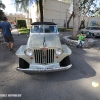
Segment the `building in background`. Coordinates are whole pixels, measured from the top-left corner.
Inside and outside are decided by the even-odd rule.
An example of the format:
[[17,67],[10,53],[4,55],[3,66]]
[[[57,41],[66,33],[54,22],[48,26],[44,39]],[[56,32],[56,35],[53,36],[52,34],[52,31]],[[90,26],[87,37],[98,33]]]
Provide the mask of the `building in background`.
[[[67,22],[70,16],[71,15],[69,9],[70,11],[69,7],[70,9],[70,1],[72,0],[43,0],[43,19],[44,21],[55,22],[58,26],[59,27],[61,28],[64,27],[65,24],[67,24]],[[32,4],[29,8],[29,12],[28,16],[29,20],[31,20],[29,24],[31,24],[33,22],[40,21],[40,15],[39,4],[37,7],[37,3]],[[100,17],[88,17],[84,16],[85,24],[85,27],[93,25],[91,23],[92,21],[96,21],[99,25],[100,23]],[[72,18],[69,24],[69,27],[72,28],[73,26],[73,18]],[[80,16],[80,20],[79,18],[80,22],[81,22],[81,21],[83,17],[83,16]]]
[[[69,12],[70,3],[66,2],[62,2],[57,0],[43,0],[43,13],[44,11],[43,15],[43,19],[44,21],[55,22],[57,24],[58,24],[59,27],[64,27],[64,25],[67,21],[69,17],[70,13]],[[38,7],[36,3],[34,3],[31,7],[30,5],[29,12],[29,18],[32,18],[32,22],[40,21],[40,12]]]
[[6,16],[8,19],[8,20],[11,24],[18,20],[26,20],[25,17],[26,16],[20,13],[19,14],[15,13],[14,14],[10,13],[11,14],[6,14]]

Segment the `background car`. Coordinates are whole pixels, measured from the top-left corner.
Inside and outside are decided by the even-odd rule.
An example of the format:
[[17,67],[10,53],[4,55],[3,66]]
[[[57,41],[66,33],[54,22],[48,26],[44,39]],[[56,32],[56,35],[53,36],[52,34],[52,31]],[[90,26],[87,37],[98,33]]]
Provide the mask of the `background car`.
[[88,38],[89,37],[93,37],[100,36],[100,27],[98,26],[90,26],[84,29],[81,29],[81,33],[84,34],[86,34]]
[[18,72],[19,71],[32,73],[30,72],[51,72],[65,70],[71,68],[72,64],[70,64],[70,60],[69,56],[70,56],[72,51],[71,50],[67,45],[62,45],[60,41],[57,25],[55,23],[51,22],[37,22],[30,24],[32,25],[30,30],[30,34],[26,45],[22,45],[16,52],[16,54],[19,58],[19,67],[17,67]]

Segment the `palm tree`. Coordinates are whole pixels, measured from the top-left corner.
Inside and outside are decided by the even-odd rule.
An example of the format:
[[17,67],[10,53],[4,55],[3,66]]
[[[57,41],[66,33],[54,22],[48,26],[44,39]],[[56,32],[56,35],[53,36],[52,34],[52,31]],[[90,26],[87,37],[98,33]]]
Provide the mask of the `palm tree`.
[[[5,15],[2,9],[5,9],[7,7],[2,3],[2,1],[0,0],[0,22],[3,18]],[[1,9],[1,8],[3,8]]]
[[43,21],[43,0],[39,0],[39,4],[40,12],[40,19],[42,23]]
[[16,8],[16,10],[19,10],[27,12],[29,11],[27,9],[30,5],[31,4],[34,2],[38,4],[39,4],[40,14],[40,21],[43,22],[43,0],[14,0]]
[[7,8],[6,7],[2,2],[1,0],[0,1],[0,10],[2,8],[3,9]]
[[2,20],[5,15],[3,11],[1,9],[0,12],[0,21],[2,21]]

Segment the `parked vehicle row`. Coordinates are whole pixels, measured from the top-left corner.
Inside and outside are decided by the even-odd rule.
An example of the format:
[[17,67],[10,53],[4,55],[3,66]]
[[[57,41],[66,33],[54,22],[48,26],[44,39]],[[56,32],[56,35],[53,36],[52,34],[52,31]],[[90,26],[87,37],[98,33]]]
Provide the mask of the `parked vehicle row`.
[[81,29],[81,33],[84,34],[86,34],[88,38],[89,37],[95,37],[100,36],[100,26],[91,26],[87,27],[83,29]]

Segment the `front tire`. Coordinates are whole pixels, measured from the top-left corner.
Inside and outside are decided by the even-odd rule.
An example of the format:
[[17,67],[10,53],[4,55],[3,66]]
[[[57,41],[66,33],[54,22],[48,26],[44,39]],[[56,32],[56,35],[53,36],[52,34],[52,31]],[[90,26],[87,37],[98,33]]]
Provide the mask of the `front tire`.
[[70,60],[69,56],[65,57],[60,63],[60,67],[64,67],[69,65],[70,64]]
[[23,68],[24,69],[29,68],[29,63],[24,60],[25,59],[19,58],[19,68]]
[[95,38],[96,37],[93,32],[92,37]]

